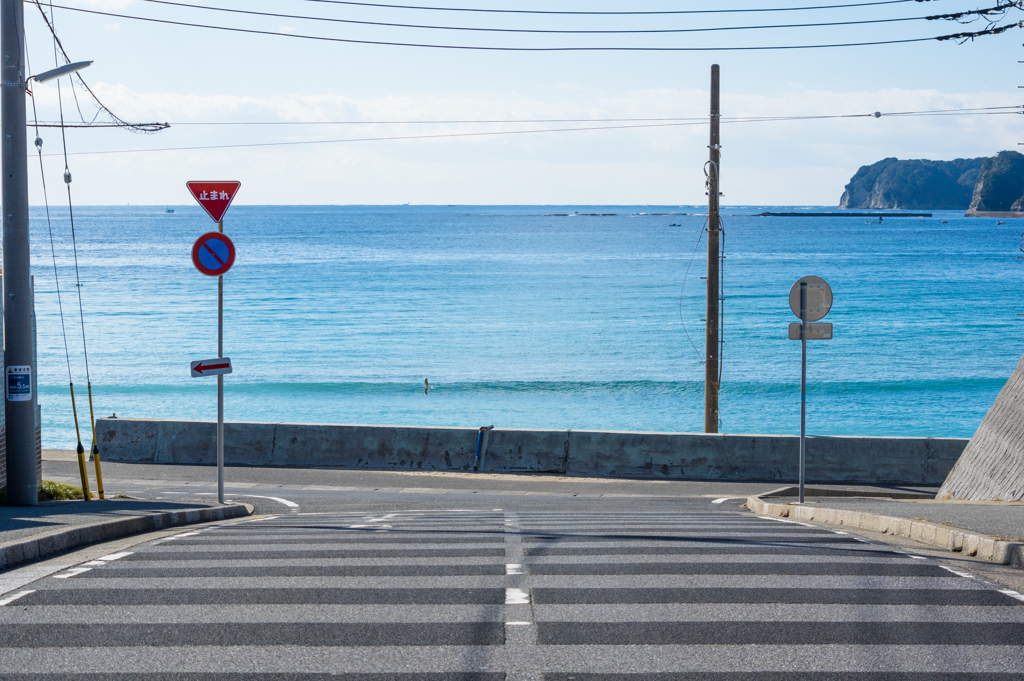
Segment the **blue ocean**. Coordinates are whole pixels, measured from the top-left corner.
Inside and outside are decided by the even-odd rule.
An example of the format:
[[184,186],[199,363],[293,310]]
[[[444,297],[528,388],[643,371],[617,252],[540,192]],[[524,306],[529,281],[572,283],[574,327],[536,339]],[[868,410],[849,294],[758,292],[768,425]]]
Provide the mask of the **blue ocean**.
[[[225,278],[225,352],[235,371],[225,378],[227,420],[246,421],[700,432],[703,428],[704,209],[699,206],[238,206],[228,212],[224,228],[237,247],[237,261]],[[834,340],[808,342],[808,433],[824,435],[971,436],[1024,351],[1024,264],[1019,224],[940,211],[930,218],[760,217],[764,210],[822,211],[821,207],[750,207],[725,208],[724,329],[720,431],[731,433],[799,433],[800,343],[788,340],[790,286],[803,275],[821,276],[832,286]],[[196,206],[78,207],[75,214],[79,287],[67,210],[52,209],[49,228],[42,206],[31,211],[44,447],[73,448],[76,444],[68,382],[74,380],[84,440],[89,440],[83,326],[97,416],[216,419],[216,378],[190,378],[189,361],[217,357],[217,283],[190,264],[192,242],[217,226]]]

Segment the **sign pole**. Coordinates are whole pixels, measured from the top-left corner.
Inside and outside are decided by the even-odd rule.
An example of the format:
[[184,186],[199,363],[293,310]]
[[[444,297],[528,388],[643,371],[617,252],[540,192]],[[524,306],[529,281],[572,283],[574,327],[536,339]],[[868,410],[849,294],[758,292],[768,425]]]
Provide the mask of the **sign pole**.
[[[224,379],[223,374],[217,374],[217,410],[218,414],[217,429],[217,456],[218,478],[218,502],[224,505],[224,439],[223,435],[224,427]],[[223,346],[223,275],[218,275],[218,357],[224,357]],[[223,220],[219,220],[218,225],[219,233],[224,233]]]
[[819,277],[807,276],[800,279],[790,288],[789,303],[791,311],[799,318],[801,322],[789,324],[788,333],[789,340],[801,340],[801,376],[799,462],[799,502],[804,504],[805,498],[806,443],[806,384],[807,340],[832,340],[832,323],[808,323],[817,321],[828,315],[833,303],[833,294],[827,282]]
[[200,236],[193,246],[192,253],[193,264],[202,274],[218,277],[218,325],[217,329],[218,355],[216,359],[194,361],[190,363],[192,377],[217,375],[217,416],[216,445],[218,502],[224,504],[224,374],[232,372],[230,358],[223,357],[223,297],[224,283],[223,276],[233,265],[235,257],[235,248],[232,241],[224,234],[223,217],[242,183],[235,181],[190,181],[185,184],[193,196],[210,218],[218,224],[218,232],[210,232]]
[[805,472],[806,450],[805,435],[806,413],[806,385],[807,325],[807,282],[801,282],[800,293],[801,330],[800,334],[801,342],[801,400],[799,456],[799,503],[804,503],[805,497]]

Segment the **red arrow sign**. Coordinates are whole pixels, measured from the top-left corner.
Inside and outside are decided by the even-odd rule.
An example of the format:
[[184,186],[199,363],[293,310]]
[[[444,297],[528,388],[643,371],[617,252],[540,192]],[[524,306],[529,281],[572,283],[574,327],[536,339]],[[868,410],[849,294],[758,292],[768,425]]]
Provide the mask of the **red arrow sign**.
[[193,368],[193,370],[202,373],[205,371],[220,369],[224,369],[230,367],[229,363],[203,365],[201,361],[200,364]]
[[229,374],[233,372],[230,358],[218,358],[204,360],[194,361],[190,363],[191,373],[192,377],[198,377],[223,374]]
[[240,182],[234,181],[191,181],[186,183],[188,189],[200,205],[215,222],[220,222],[232,202],[235,195],[240,187]]

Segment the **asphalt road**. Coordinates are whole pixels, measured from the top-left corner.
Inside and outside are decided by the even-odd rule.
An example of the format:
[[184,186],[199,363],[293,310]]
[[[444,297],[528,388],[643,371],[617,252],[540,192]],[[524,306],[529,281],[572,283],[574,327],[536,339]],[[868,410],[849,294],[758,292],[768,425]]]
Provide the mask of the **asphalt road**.
[[[0,597],[0,679],[218,679],[313,679],[465,681],[628,681],[782,681],[1004,681],[1024,679],[1024,598],[949,561],[918,555],[831,529],[756,517],[739,509],[740,499],[715,504],[697,488],[667,485],[661,497],[623,481],[589,490],[564,483],[522,481],[508,490],[452,485],[335,489],[329,476],[323,485],[304,484],[243,498],[253,488],[231,488],[230,498],[257,504],[264,517],[172,533],[60,570]],[[210,494],[179,478],[177,488],[153,485],[153,473],[137,476],[137,494]],[[115,466],[110,479],[126,480]]]

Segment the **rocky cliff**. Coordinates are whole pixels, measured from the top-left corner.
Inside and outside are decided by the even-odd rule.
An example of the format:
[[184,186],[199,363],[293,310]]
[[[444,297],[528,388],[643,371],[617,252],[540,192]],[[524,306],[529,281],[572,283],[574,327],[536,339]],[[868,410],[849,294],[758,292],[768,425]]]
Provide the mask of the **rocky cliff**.
[[846,186],[839,205],[840,209],[900,209],[907,210],[930,209],[966,209],[972,202],[972,198],[983,164],[993,160],[984,158],[958,159],[951,161],[907,160],[901,161],[895,158],[888,158],[868,166],[861,167]]
[[984,160],[975,185],[968,213],[975,213],[1021,211],[1024,200],[1024,154],[1013,151],[1002,151],[996,156]]

